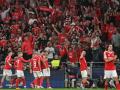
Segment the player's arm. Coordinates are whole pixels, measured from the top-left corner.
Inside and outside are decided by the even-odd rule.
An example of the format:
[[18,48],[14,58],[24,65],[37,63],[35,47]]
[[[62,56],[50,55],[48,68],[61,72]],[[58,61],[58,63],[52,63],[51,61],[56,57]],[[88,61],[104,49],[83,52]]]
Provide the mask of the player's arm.
[[49,0],[47,0],[47,1],[49,8],[53,8],[50,4]]
[[18,68],[17,67],[16,60],[14,63],[14,69]]
[[79,62],[83,57],[83,54],[82,52],[79,58]]
[[114,61],[117,61],[117,57],[118,58],[116,54],[114,57]]
[[12,68],[11,60],[12,62],[12,58],[10,56],[8,60],[6,60],[10,67],[11,66]]
[[11,66],[12,68],[12,65],[9,61],[8,63],[10,67]]
[[73,25],[67,34],[68,35],[74,30],[74,26]]
[[113,58],[108,58],[106,54],[106,50],[104,53],[104,58],[105,62],[110,62],[114,60]]
[[22,59],[22,61],[26,63],[31,62],[31,60],[26,60]]

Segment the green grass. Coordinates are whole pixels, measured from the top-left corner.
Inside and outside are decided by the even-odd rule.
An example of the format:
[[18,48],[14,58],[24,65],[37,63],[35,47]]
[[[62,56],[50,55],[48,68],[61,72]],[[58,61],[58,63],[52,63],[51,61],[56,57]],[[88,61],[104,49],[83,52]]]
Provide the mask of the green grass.
[[[18,89],[21,90],[81,90],[83,89],[77,88],[58,88],[48,89],[44,88],[46,89]],[[102,88],[103,89],[97,88],[93,88],[95,89],[90,88],[92,89],[87,88],[89,89],[84,89],[87,90],[105,90]],[[15,89],[0,89],[1,90],[17,90]],[[110,90],[117,90],[115,89],[107,89]]]

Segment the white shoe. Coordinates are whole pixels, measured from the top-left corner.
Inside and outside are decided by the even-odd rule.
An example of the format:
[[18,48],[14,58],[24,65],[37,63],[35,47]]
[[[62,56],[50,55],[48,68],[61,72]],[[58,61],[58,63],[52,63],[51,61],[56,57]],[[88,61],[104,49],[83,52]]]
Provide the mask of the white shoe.
[[3,88],[3,86],[0,86],[0,88]]
[[23,87],[26,88],[26,86]]
[[47,87],[50,89],[52,89],[52,87]]
[[40,88],[45,88],[42,86],[40,86]]

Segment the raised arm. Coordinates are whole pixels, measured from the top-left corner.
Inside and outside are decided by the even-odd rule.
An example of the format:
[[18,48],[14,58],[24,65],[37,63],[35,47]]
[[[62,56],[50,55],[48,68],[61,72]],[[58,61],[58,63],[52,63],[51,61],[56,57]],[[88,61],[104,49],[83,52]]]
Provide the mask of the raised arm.
[[69,34],[73,31],[74,27],[73,25],[67,34]]
[[47,0],[47,1],[49,8],[53,8],[50,4],[49,0]]
[[56,28],[54,24],[52,24],[53,29],[57,34],[61,34],[60,33]]

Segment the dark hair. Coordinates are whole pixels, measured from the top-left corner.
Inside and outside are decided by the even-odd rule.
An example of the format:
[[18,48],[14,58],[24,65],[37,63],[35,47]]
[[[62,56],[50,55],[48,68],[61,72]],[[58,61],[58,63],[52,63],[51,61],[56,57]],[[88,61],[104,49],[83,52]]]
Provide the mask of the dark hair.
[[109,45],[112,45],[112,43],[109,43],[105,45],[105,49],[108,50]]

